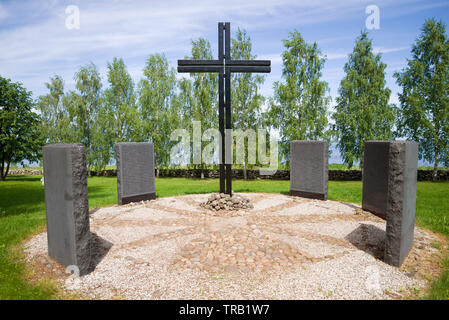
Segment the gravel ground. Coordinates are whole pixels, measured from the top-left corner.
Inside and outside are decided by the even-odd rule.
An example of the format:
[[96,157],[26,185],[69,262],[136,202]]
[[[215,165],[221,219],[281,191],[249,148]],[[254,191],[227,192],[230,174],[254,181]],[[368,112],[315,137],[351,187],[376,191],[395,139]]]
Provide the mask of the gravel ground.
[[438,262],[440,252],[435,245],[443,240],[430,232],[415,228],[415,247],[400,270],[382,262],[385,233],[385,222],[361,209],[358,205],[329,201],[321,201],[275,194],[240,193],[254,204],[254,209],[224,212],[216,212],[199,207],[210,195],[192,195],[162,198],[151,201],[98,209],[91,213],[91,230],[93,234],[95,271],[80,278],[65,274],[55,267],[55,263],[47,258],[47,245],[46,232],[35,236],[24,245],[28,261],[36,261],[35,270],[50,268],[65,290],[86,298],[111,299],[399,299],[407,297],[428,286],[429,275],[439,274]]

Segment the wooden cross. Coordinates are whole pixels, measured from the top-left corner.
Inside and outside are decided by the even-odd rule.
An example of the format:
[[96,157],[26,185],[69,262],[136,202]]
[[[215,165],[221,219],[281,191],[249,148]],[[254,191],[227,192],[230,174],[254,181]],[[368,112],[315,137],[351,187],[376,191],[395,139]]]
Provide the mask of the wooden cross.
[[205,72],[219,72],[219,129],[221,136],[220,155],[221,153],[220,166],[220,193],[226,193],[232,196],[232,159],[226,162],[225,133],[225,119],[226,121],[226,131],[228,132],[232,129],[231,116],[231,72],[247,73],[252,72],[269,73],[271,70],[271,60],[232,60],[231,55],[230,36],[231,38],[230,23],[225,23],[218,23],[218,60],[178,60],[178,72],[182,73]]

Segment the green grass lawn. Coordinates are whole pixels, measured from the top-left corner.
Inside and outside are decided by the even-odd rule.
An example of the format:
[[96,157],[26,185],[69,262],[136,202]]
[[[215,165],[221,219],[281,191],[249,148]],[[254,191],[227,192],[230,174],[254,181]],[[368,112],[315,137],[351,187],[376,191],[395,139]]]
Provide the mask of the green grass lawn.
[[[52,283],[41,282],[32,284],[24,280],[25,274],[25,267],[21,261],[21,252],[16,247],[26,238],[43,230],[45,222],[44,189],[40,181],[41,176],[9,176],[6,181],[0,181],[0,299],[56,299],[60,298],[57,290]],[[449,182],[418,182],[416,220],[418,225],[443,234],[449,237]],[[216,192],[218,188],[218,179],[159,178],[156,182],[156,192],[159,197],[187,194]],[[90,209],[116,204],[117,200],[116,177],[92,177],[88,179],[89,197]],[[233,192],[264,192],[289,194],[289,181],[255,180],[246,181],[242,180],[233,180]],[[362,185],[360,181],[329,181],[329,199],[357,203],[361,203],[362,193]],[[427,298],[438,299],[449,299],[449,252],[445,266],[445,271],[440,278],[434,284]]]

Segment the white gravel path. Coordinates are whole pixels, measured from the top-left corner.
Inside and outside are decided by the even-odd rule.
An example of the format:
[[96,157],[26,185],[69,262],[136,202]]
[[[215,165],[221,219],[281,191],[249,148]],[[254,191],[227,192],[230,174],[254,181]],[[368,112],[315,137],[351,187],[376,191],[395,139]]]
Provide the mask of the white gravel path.
[[[320,201],[275,194],[261,194],[241,193],[253,202],[253,209],[221,215],[201,208],[199,204],[206,199],[208,195],[192,195],[163,198],[148,202],[98,209],[91,216],[91,231],[97,236],[96,249],[99,260],[93,272],[80,278],[64,275],[58,278],[64,288],[88,298],[107,299],[113,298],[128,299],[387,299],[403,297],[411,291],[425,287],[427,282],[406,272],[403,268],[399,269],[390,266],[375,258],[382,251],[385,234],[385,222],[360,210],[359,206],[332,201]],[[29,260],[47,255],[46,233],[42,233],[23,244]],[[438,240],[431,234],[417,228],[415,232],[421,247],[428,251],[433,249],[431,243]]]

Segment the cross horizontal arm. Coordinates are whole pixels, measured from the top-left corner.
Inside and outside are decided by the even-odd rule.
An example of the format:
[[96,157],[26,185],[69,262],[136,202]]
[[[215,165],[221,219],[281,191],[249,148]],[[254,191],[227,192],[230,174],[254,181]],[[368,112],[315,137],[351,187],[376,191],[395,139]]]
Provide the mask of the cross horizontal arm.
[[219,60],[193,60],[182,59],[178,60],[178,66],[194,66],[199,65],[218,66],[223,66],[223,62]]
[[178,66],[177,70],[179,73],[183,73],[202,72],[218,72],[223,71],[223,66],[212,66],[196,65],[192,65],[190,66]]
[[[178,66],[177,71],[180,73],[206,72],[220,72],[224,71],[224,66],[213,66],[195,65],[192,66]],[[228,66],[225,68],[231,72],[246,73],[256,72],[261,73],[271,73],[271,66]]]
[[[199,65],[216,66],[222,66],[223,62],[219,60],[195,60],[182,59],[178,60],[178,66],[195,66]],[[272,61],[268,60],[228,60],[227,62],[226,60],[226,65],[233,66],[243,66],[241,65],[250,66],[270,66]]]
[[229,68],[230,72],[245,73],[257,72],[258,73],[270,73],[271,71],[271,67],[269,66],[227,66],[226,69],[227,71]]
[[241,65],[248,66],[269,66],[271,65],[271,61],[269,60],[230,60],[226,61],[226,66],[243,66]]

